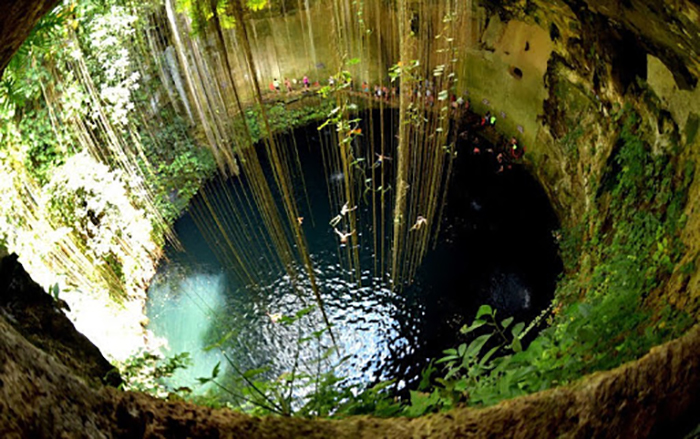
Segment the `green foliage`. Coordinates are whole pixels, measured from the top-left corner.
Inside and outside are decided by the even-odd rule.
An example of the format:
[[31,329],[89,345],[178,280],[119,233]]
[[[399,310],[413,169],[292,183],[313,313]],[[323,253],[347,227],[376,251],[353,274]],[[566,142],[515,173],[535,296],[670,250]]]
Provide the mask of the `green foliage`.
[[0,84],[0,112],[11,112],[16,107],[23,107],[27,101],[38,98],[41,92],[41,81],[47,81],[47,72],[38,65],[43,57],[51,53],[60,37],[66,22],[66,15],[69,11],[60,6],[45,14],[36,24],[25,41],[11,59],[3,74]]
[[252,11],[258,11],[263,9],[268,5],[269,1],[270,0],[246,0],[245,4],[246,4],[247,8],[251,10]]
[[50,123],[48,112],[44,108],[36,111],[30,110],[25,112],[19,124],[19,128],[28,147],[24,162],[25,168],[29,173],[33,177],[43,186],[50,180],[52,170],[61,165],[65,162],[66,154],[57,140],[56,136]]
[[[282,102],[278,102],[270,104],[265,104],[265,110],[270,128],[275,134],[289,131],[324,119],[333,108],[333,103],[329,100],[324,100],[306,105],[288,105]],[[253,143],[256,143],[268,135],[260,110],[256,107],[247,109],[245,113],[247,126],[250,132]]]
[[[276,376],[269,367],[264,365],[248,369],[242,369],[228,352],[229,341],[234,338],[234,331],[229,332],[217,342],[206,349],[219,349],[225,361],[225,371],[219,363],[214,368],[210,376],[199,378],[200,384],[213,384],[219,391],[222,399],[228,406],[248,413],[260,415],[265,414],[308,416],[329,416],[335,412],[352,397],[353,387],[344,385],[343,380],[336,375],[334,370],[349,358],[338,358],[335,346],[328,347],[323,344],[327,328],[307,334],[303,334],[302,327],[296,324],[302,320],[310,318],[310,314],[315,310],[315,305],[301,309],[291,316],[272,315],[271,319],[297,333],[295,352],[295,366],[291,369]],[[302,358],[301,353],[306,348],[317,353],[313,358]]]
[[[193,29],[194,33],[200,33],[205,30],[209,22],[214,19],[218,20],[220,26],[224,29],[232,29],[235,25],[235,19],[231,8],[235,7],[236,0],[216,0],[215,2],[192,0],[177,0],[176,5],[177,12],[187,14],[192,21]],[[269,0],[240,0],[242,5],[250,11],[255,12],[262,10],[268,5]],[[212,3],[216,5],[214,9]]]
[[58,283],[55,283],[49,287],[48,292],[54,300],[55,301],[59,301],[60,287]]
[[[502,320],[497,319],[497,311],[486,305],[481,305],[472,324],[461,329],[463,335],[478,334],[468,343],[462,343],[457,348],[444,351],[444,356],[435,362],[436,366],[442,367],[442,374],[433,380],[432,376],[438,371],[432,365],[424,371],[422,388],[427,392],[411,392],[410,404],[404,409],[403,414],[407,416],[421,416],[427,413],[454,408],[460,405],[470,404],[474,405],[491,404],[502,398],[511,396],[511,386],[524,371],[517,357],[524,357],[521,340],[538,324],[544,313],[526,329],[523,323],[513,324],[513,316]],[[431,388],[425,383],[434,383]]]
[[354,415],[370,415],[378,417],[389,417],[401,415],[405,408],[403,404],[397,399],[393,397],[389,388],[395,384],[393,381],[385,381],[364,389],[357,389],[357,392],[353,392],[353,396],[338,407],[334,414],[335,417],[342,417]]
[[574,128],[572,127],[567,133],[560,141],[560,143],[568,156],[573,160],[578,160],[579,157],[578,142],[584,132],[583,128],[580,124]]
[[572,227],[557,231],[554,235],[559,244],[560,254],[563,264],[565,272],[570,273],[578,267],[581,247],[582,247],[585,232],[586,218],[584,220]]
[[[169,223],[175,220],[200,188],[203,181],[214,175],[216,164],[210,149],[199,147],[191,136],[184,120],[171,110],[163,110],[161,116],[162,123],[158,124],[155,130],[143,129],[141,133],[141,141],[147,161],[141,163],[144,173],[151,176],[147,183],[154,188],[154,193],[158,194],[156,204],[161,214]],[[149,164],[157,164],[157,168],[153,169]],[[160,235],[161,231],[156,230],[156,235]]]
[[170,377],[179,369],[185,369],[191,366],[192,361],[188,352],[179,353],[171,357],[166,357],[146,351],[140,351],[117,365],[123,380],[122,389],[124,390],[145,392],[157,397],[163,397],[167,396],[172,392],[188,394],[191,390],[186,388],[173,389],[166,384],[166,379]]

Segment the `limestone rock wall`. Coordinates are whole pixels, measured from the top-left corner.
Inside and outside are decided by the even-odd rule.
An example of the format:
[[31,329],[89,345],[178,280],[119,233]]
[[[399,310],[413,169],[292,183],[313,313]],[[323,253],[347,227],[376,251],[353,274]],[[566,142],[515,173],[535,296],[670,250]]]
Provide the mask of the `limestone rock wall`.
[[58,359],[72,370],[74,374],[95,385],[107,384],[118,385],[121,381],[117,372],[113,371],[113,367],[102,355],[98,349],[82,334],[78,332],[63,311],[68,306],[59,298],[53,298],[31,279],[17,260],[17,255],[10,255],[0,259],[0,316],[30,343],[37,348]]

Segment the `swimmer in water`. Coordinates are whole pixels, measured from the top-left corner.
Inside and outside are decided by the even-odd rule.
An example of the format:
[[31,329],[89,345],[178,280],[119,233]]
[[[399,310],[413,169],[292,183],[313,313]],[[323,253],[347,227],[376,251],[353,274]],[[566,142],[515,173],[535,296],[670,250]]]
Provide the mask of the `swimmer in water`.
[[354,234],[355,230],[351,232],[347,233],[340,232],[337,228],[334,228],[335,233],[339,236],[341,245],[342,244],[347,244],[348,242],[348,238]]
[[386,160],[390,161],[392,160],[391,157],[375,153],[375,154],[378,158],[374,165],[372,166],[375,168],[382,165]]
[[410,231],[416,230],[420,230],[425,224],[427,227],[427,219],[426,219],[422,216],[418,216],[417,219],[416,223],[411,227]]
[[349,208],[349,203],[346,202],[342,207],[340,213],[340,214],[335,217],[330,221],[330,225],[334,227],[341,221],[346,214],[357,209],[357,206],[353,207],[354,208]]
[[268,316],[273,323],[277,323],[281,318],[282,320],[283,314],[281,313],[272,313],[266,312],[265,314]]

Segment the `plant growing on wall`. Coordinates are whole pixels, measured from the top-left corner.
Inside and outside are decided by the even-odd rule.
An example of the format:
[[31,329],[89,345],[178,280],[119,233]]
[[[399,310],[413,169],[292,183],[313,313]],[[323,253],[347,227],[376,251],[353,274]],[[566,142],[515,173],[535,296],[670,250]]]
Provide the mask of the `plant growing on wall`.
[[[151,253],[155,251],[155,246],[151,238],[151,224],[144,211],[134,206],[127,195],[127,185],[122,175],[97,162],[84,152],[70,158],[54,175],[47,187],[43,200],[54,226],[74,235],[84,247],[86,256],[90,257],[99,269],[107,274],[106,279],[112,280],[107,286],[116,297],[134,294],[146,280],[152,277],[154,270]],[[101,279],[93,279],[98,284]]]

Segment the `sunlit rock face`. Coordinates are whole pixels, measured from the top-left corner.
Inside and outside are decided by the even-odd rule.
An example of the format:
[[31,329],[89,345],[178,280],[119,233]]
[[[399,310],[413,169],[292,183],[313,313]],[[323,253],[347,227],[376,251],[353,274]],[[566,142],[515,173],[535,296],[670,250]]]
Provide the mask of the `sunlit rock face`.
[[[695,2],[611,1],[589,1],[582,2],[564,1],[485,2],[489,23],[483,35],[492,40],[495,33],[510,41],[518,38],[508,37],[508,29],[520,22],[529,23],[547,35],[542,39],[552,51],[547,56],[546,69],[539,69],[546,97],[542,100],[524,102],[514,93],[504,100],[480,95],[475,101],[488,98],[499,108],[529,108],[530,112],[521,124],[526,129],[521,135],[527,145],[531,169],[546,189],[564,225],[576,225],[596,205],[598,189],[605,174],[619,134],[614,123],[617,112],[626,105],[641,115],[640,134],[655,154],[667,153],[697,163],[699,99],[697,81],[700,74],[700,7]],[[696,271],[691,275],[677,274],[655,294],[691,312],[698,310],[697,292],[699,279]],[[686,210],[688,219],[681,234],[687,251],[681,264],[692,263],[700,249],[697,199],[700,188],[697,177],[690,188]],[[495,84],[526,80],[527,71],[516,62],[510,63],[524,74],[522,79],[512,73],[515,69],[494,69],[501,72],[489,89],[500,90]],[[524,59],[518,62],[533,66],[533,43],[518,46]],[[495,49],[493,54],[509,60],[518,56],[518,51],[499,52],[497,45],[491,44]],[[513,132],[510,127],[501,125],[503,129]]]

